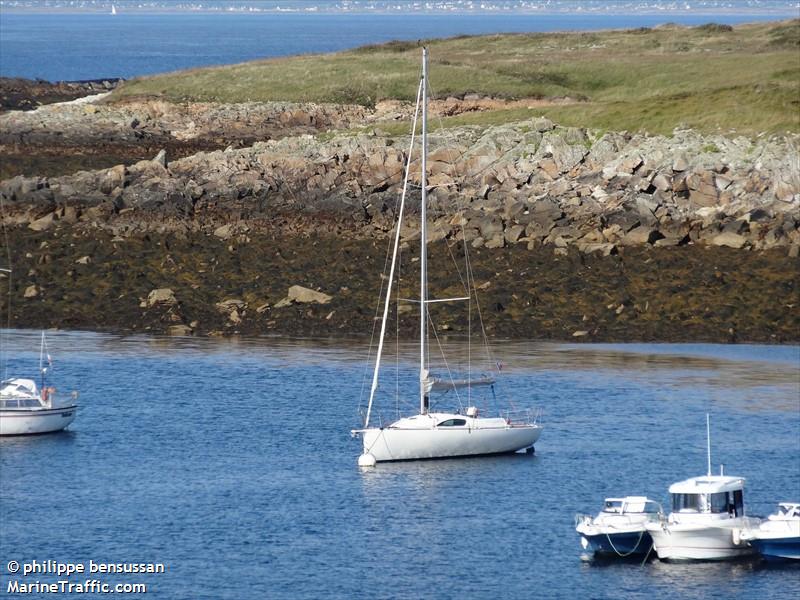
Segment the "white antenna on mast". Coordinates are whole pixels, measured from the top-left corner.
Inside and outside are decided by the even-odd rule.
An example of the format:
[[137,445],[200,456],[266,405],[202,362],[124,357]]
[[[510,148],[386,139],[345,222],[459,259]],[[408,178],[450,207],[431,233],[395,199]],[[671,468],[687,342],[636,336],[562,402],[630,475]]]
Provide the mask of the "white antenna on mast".
[[707,424],[707,474],[709,477],[712,475],[711,470],[711,454],[710,431],[710,417],[708,412],[706,416]]

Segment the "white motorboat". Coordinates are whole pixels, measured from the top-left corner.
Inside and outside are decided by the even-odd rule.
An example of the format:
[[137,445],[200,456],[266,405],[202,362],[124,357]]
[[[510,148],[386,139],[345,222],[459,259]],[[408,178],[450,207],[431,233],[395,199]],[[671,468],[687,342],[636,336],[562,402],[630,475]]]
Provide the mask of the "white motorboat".
[[648,523],[646,527],[652,538],[655,551],[661,560],[729,560],[753,554],[753,550],[740,536],[742,526],[754,519],[746,519],[744,500],[745,479],[721,474],[717,476],[711,475],[710,426],[707,416],[708,448],[708,470],[706,476],[695,477],[675,483],[669,489],[673,508],[669,515],[658,522]]
[[595,554],[622,557],[649,554],[652,544],[652,539],[646,528],[647,523],[659,522],[661,507],[659,503],[643,496],[629,496],[622,498],[606,498],[603,509],[596,516],[586,515],[576,515],[576,530],[581,536],[581,543],[584,549],[592,549]]
[[[427,114],[428,72],[427,49],[423,49],[422,77],[419,84],[409,152],[395,229],[391,264],[383,297],[383,315],[367,409],[362,428],[352,430],[353,436],[362,436],[363,452],[359,459],[359,466],[373,466],[375,462],[475,456],[510,453],[533,448],[541,433],[541,426],[533,415],[527,412],[494,416],[484,415],[470,402],[472,387],[495,385],[494,377],[453,378],[448,367],[446,377],[436,377],[429,372],[430,362],[428,328],[431,317],[429,305],[439,302],[474,301],[474,283],[469,272],[463,298],[429,299],[427,268],[427,147]],[[398,268],[398,258],[414,140],[421,108],[422,126],[420,191],[420,249],[419,264],[420,298],[412,301],[419,307],[419,413],[398,419],[385,426],[372,426],[373,404],[378,385],[393,286]],[[432,392],[466,389],[466,405],[453,410],[432,410]]]
[[73,422],[78,411],[77,392],[73,392],[67,401],[60,400],[54,387],[44,385],[47,368],[43,366],[45,340],[43,332],[42,337],[42,350],[40,358],[40,370],[43,386],[40,391],[32,379],[14,378],[3,380],[0,384],[0,436],[8,436],[50,433],[62,430]]
[[663,560],[724,560],[742,557],[752,554],[753,550],[739,534],[746,522],[744,508],[744,478],[720,475],[691,478],[674,484],[668,489],[672,499],[672,512],[663,521],[648,524],[647,529],[651,536],[657,556]]
[[800,503],[785,502],[779,504],[777,512],[768,516],[768,518],[753,526],[747,526],[742,530],[741,539],[747,542],[763,557],[767,560],[800,560]]

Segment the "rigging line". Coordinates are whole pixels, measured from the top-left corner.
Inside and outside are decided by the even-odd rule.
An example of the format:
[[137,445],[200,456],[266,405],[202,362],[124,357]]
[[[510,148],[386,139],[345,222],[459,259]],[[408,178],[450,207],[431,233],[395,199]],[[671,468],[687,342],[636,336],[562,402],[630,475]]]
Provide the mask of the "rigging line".
[[[2,227],[7,263],[7,299],[6,306],[7,312],[6,319],[6,331],[11,330],[12,316],[12,284],[13,282],[12,263],[8,233],[6,225],[6,214],[4,198],[3,194],[0,194],[0,223]],[[0,371],[2,374],[2,380],[8,379],[7,362],[7,346],[5,342],[5,333],[0,332]]]
[[[437,131],[440,131],[444,137],[449,137],[454,141],[458,138],[450,132],[452,128],[445,127],[441,115],[437,113],[436,117],[439,122],[439,127]],[[473,173],[473,177],[480,175],[489,170],[502,160],[511,150]],[[395,175],[403,171],[399,169],[389,174],[383,179],[372,185],[371,187],[379,187],[393,179]],[[456,151],[452,148],[448,148],[448,152],[456,152],[456,158],[451,160],[451,166],[458,160],[467,155],[470,149]],[[363,151],[365,155],[368,153],[366,148],[362,145],[360,141],[357,141],[357,145]],[[419,184],[410,182],[409,187],[416,189],[420,188]],[[431,90],[431,95],[434,96],[433,91],[429,83],[429,90]],[[460,185],[456,183],[456,188]]]
[[[395,175],[403,173],[403,168],[400,168],[388,174],[383,180],[379,180],[377,183],[372,185],[373,188],[380,187],[393,179]],[[357,135],[356,137],[356,144],[363,152],[366,157],[368,154],[368,149],[363,146]],[[419,185],[409,182],[407,186],[414,188],[419,189]],[[421,66],[418,70],[418,79],[421,79],[422,69]],[[412,139],[416,132],[416,123],[411,133]],[[413,145],[409,151],[409,159],[411,154],[413,151]]]
[[[362,381],[359,396],[359,408],[363,402],[364,393],[372,355],[372,349],[374,345],[374,339],[377,326],[377,319],[380,312],[380,302],[383,292],[383,280],[382,278],[374,317],[372,321],[372,327],[367,356],[364,365],[364,370],[362,376]],[[384,264],[383,273],[385,274],[389,259],[391,244],[391,242],[387,247]]]
[[[467,202],[463,195],[457,194],[457,203],[459,207],[461,217],[458,222],[461,228],[466,267],[466,272],[468,280],[467,294],[471,297],[474,290],[476,307],[484,345],[486,349],[487,359],[491,364],[493,359],[488,343],[488,337],[486,333],[476,289],[474,285],[474,274],[471,268],[471,263],[469,256],[468,243],[463,215]],[[451,172],[456,161],[462,159],[470,149],[463,151],[455,151],[451,146],[448,150],[450,157]],[[471,369],[471,300],[468,309],[468,369]],[[450,137],[455,142],[455,136],[444,125],[441,114],[437,114],[439,130],[444,138]],[[474,174],[478,175],[487,170],[499,161],[502,156]],[[431,95],[436,96],[433,88],[429,85]],[[453,160],[452,153],[457,152],[457,157]],[[473,285],[469,286],[470,279]]]
[[[359,405],[363,403],[364,392],[372,356],[372,350],[374,346],[374,340],[377,327],[377,319],[380,313],[381,298],[383,294],[383,280],[382,280],[376,305],[367,356],[362,377],[362,382],[359,397]],[[389,262],[392,245],[390,234],[389,238],[390,242],[387,246],[384,261],[384,265],[382,273],[386,275],[387,266]],[[394,213],[397,214],[398,205],[401,199],[399,196],[395,196],[395,200]],[[416,126],[416,121],[412,127],[412,146],[409,152],[409,157],[413,148],[413,137]],[[385,179],[382,183],[384,183],[393,177],[393,173],[391,176]],[[359,142],[359,147],[366,151]]]
[[[386,294],[376,359],[365,423],[365,427],[369,425],[369,420],[375,393],[377,389],[379,372],[389,306],[391,298],[391,288],[396,262],[396,257],[400,244],[401,227],[407,189],[407,184],[410,174],[411,157],[415,135],[412,132],[404,182],[397,222],[394,241],[392,261],[388,278]],[[417,94],[417,104],[412,127],[412,131],[416,130],[417,119],[419,115],[420,99],[426,82],[421,78]]]
[[[465,226],[463,217],[458,221],[461,227],[468,283],[468,294],[471,298],[474,290],[476,308],[487,359],[499,376],[502,372],[493,357],[484,323],[479,299],[474,283],[474,272],[472,271]],[[450,162],[451,172],[453,174],[455,162],[463,158],[470,149],[455,151],[451,146],[447,151],[451,158]],[[468,367],[471,376],[471,299],[468,310]],[[438,131],[444,138],[456,139],[452,132],[445,127],[440,113],[436,115],[440,127]],[[493,167],[505,156],[510,153],[507,152],[474,173],[473,177],[479,175]],[[467,204],[466,199],[462,194],[456,194],[456,201],[463,214]],[[428,84],[431,96],[435,98],[435,90]],[[452,152],[457,152],[457,157],[452,159]],[[513,403],[509,397],[508,402],[514,408]],[[471,385],[467,388],[471,393]],[[470,279],[472,285],[469,287]]]
[[[439,125],[439,131],[443,137],[448,138],[458,146],[457,142],[458,138],[452,133],[452,128],[446,128],[440,113],[436,115]],[[490,170],[496,173],[493,168],[497,164],[513,151],[512,149],[502,155],[489,163],[484,167],[474,172],[471,176],[474,178]],[[456,159],[452,159],[452,153],[450,162],[452,174],[453,170],[453,166],[457,161],[462,159],[469,153],[470,148],[457,151],[457,155]],[[463,211],[467,203],[465,198],[459,195],[457,201],[461,206],[461,210]],[[435,97],[435,91],[429,83],[429,89],[432,97]],[[451,147],[446,150],[451,153],[456,151]],[[518,189],[521,189],[521,185]]]
[[[472,296],[474,288],[474,275],[471,275],[469,268],[468,255],[466,249],[466,234],[462,218],[458,220],[461,226],[463,243],[465,250],[465,273],[467,277],[467,283],[469,299],[468,304],[467,350],[468,359],[467,363],[468,367],[468,378],[471,378],[471,348],[472,326]],[[468,404],[472,406],[471,385],[468,389]],[[477,294],[476,289],[474,294]]]
[[[467,281],[465,282],[450,245],[446,244],[451,259],[458,275],[460,281],[467,295],[468,307],[468,312],[467,317],[468,321],[467,332],[467,379],[471,381],[471,306],[472,302],[473,288],[470,284],[470,271],[467,263],[465,270]],[[467,386],[467,404],[471,407],[471,397],[472,385]],[[463,239],[465,236],[463,226],[463,221],[459,219],[462,229],[462,243],[465,247],[467,242]],[[465,257],[466,255],[466,247],[465,249]]]
[[[476,292],[475,297],[476,310],[478,314],[478,318],[483,338],[483,342],[486,352],[487,358],[490,362],[490,365],[493,360],[493,358],[489,344],[484,322],[482,317],[482,313],[479,299]],[[499,369],[495,368],[499,374],[501,371]]]
[[468,297],[470,293],[469,284],[465,282],[460,269],[453,253],[452,248],[445,240],[445,244],[448,250],[449,255],[452,261],[460,282]]
[[397,287],[396,285],[397,295],[395,308],[396,316],[395,347],[395,405],[396,417],[399,418],[400,414],[400,313],[399,309],[400,291],[400,286],[402,263],[402,245],[398,248],[397,269]]
[[463,409],[463,404],[457,388],[455,384],[454,378],[445,354],[443,346],[437,332],[432,318],[429,312],[428,319],[430,321],[431,329],[433,330],[435,339],[450,380],[453,385],[453,390],[457,399],[460,410]]

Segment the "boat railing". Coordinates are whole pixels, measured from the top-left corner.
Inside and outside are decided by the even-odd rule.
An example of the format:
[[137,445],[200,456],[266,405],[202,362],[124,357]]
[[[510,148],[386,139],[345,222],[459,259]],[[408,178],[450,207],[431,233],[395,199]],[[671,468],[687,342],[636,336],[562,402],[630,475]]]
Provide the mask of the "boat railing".
[[594,516],[581,513],[578,513],[574,515],[575,526],[577,527],[583,524],[587,525],[591,525],[593,522]]
[[758,529],[762,523],[762,519],[758,517],[750,516],[746,516],[741,518],[741,526],[739,529],[743,531],[754,530]]
[[663,509],[656,512],[651,513],[647,513],[648,515],[648,519],[647,517],[648,522],[656,523],[660,523],[662,518],[663,513]]
[[541,421],[542,413],[542,409],[519,409],[515,410],[509,410],[501,412],[501,417],[505,418],[506,422],[511,426],[517,426],[537,424]]

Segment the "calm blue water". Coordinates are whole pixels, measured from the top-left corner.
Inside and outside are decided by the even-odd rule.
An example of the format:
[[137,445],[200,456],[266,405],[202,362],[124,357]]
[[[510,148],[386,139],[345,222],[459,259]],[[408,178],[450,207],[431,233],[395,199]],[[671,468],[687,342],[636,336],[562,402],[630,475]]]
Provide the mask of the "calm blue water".
[[[573,514],[597,510],[605,495],[646,494],[665,502],[668,484],[705,471],[705,411],[712,413],[713,460],[729,473],[748,477],[747,511],[766,515],[777,501],[800,499],[800,347],[505,344],[494,348],[506,366],[501,386],[523,407],[543,407],[546,427],[534,456],[381,465],[364,473],[355,466],[360,444],[347,433],[354,424],[366,353],[361,343],[277,340],[176,340],[58,332],[48,336],[55,365],[51,381],[62,390],[80,389],[83,409],[68,433],[0,441],[0,580],[5,592],[7,560],[140,561],[167,563],[167,574],[146,576],[101,576],[106,582],[146,582],[157,598],[721,598],[796,598],[800,592],[800,570],[738,564],[598,564],[581,561]],[[38,359],[38,333],[14,331],[8,336],[12,368],[32,372]]]
[[653,26],[667,21],[695,25],[712,21],[732,24],[759,20],[798,17],[795,11],[782,15],[705,15],[693,13],[660,15],[635,14],[631,15],[563,14],[539,15],[388,15],[204,14],[120,14],[116,16],[101,14],[20,14],[0,12],[0,75],[55,80],[71,80],[137,76],[207,65],[235,63],[259,58],[334,51],[396,39],[411,40],[467,34],[506,32],[528,32]]

